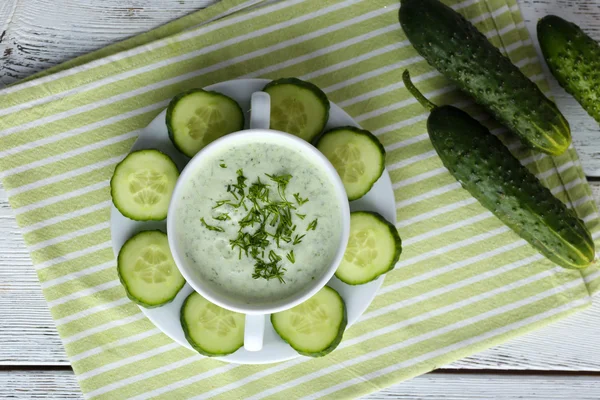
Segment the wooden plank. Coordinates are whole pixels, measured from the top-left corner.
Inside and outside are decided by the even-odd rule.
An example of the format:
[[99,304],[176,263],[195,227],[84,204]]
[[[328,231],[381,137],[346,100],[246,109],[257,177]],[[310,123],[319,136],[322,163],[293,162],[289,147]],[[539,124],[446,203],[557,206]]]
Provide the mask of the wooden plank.
[[5,192],[0,189],[0,316],[0,365],[37,365],[41,364],[54,365],[69,365],[46,304],[33,266],[12,212],[8,204]]
[[[217,0],[163,0],[159,1],[109,0],[98,1],[94,0],[0,0],[0,27],[6,25],[0,32],[6,32],[0,44],[0,82],[8,84],[37,72],[78,56],[146,31],[183,16],[215,2]],[[7,14],[10,22],[5,23]],[[18,7],[11,7],[18,3]]]
[[83,399],[81,391],[74,375],[72,371],[67,369],[63,370],[0,370],[0,399]]
[[501,345],[450,364],[448,368],[462,369],[517,370],[580,371],[600,371],[600,360],[598,356],[600,349],[600,341],[597,337],[600,324],[600,303],[597,299],[592,307],[580,313],[560,321],[543,329],[514,339]]
[[[6,201],[6,194],[0,187],[0,316],[0,365],[69,365],[43,296],[35,273],[11,211]],[[543,330],[516,339],[497,347],[456,362],[444,368],[469,369],[600,371],[600,337],[597,333],[600,326],[600,302],[596,302],[593,307],[577,315],[559,322]],[[592,183],[595,199],[600,200],[600,183]]]
[[10,50],[6,44],[7,40],[5,40],[7,30],[11,22],[16,9],[17,4],[19,0],[4,0],[0,2],[0,89],[6,86],[5,80],[6,80],[5,74],[3,66],[6,58],[10,57],[12,50]]
[[545,70],[546,74],[550,81],[553,95],[558,106],[570,123],[574,145],[579,154],[587,176],[600,177],[600,130],[597,122],[587,114],[574,98],[565,92],[552,77],[542,57],[537,38],[536,26],[539,19],[545,15],[554,14],[576,23],[592,37],[600,42],[600,2],[593,0],[518,0],[521,7],[522,13]]
[[396,385],[364,398],[371,400],[411,399],[428,400],[463,400],[467,399],[488,400],[551,400],[555,399],[586,400],[597,400],[600,387],[600,379],[596,376],[527,375],[509,374],[504,375],[482,374],[447,373],[430,373]]
[[[517,398],[523,400],[551,400],[555,399],[588,400],[597,400],[600,389],[600,379],[596,376],[532,375],[505,374],[499,375],[490,374],[438,373],[433,372],[384,389],[379,392],[364,397],[365,400],[389,400],[394,399],[417,400],[456,400],[475,399],[512,400]],[[17,371],[0,371],[0,398],[23,399],[83,399],[82,394],[73,373],[68,370],[49,371],[41,370]]]

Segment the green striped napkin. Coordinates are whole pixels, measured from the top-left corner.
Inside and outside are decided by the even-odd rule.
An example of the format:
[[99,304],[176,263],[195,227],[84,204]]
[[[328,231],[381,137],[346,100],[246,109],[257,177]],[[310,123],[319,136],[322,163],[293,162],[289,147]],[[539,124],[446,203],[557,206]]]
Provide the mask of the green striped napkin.
[[[402,69],[409,68],[419,87],[438,104],[456,104],[486,122],[535,173],[585,220],[596,237],[600,236],[597,211],[574,149],[556,158],[528,152],[428,65],[413,50],[397,23],[399,0],[314,0],[260,1],[224,0],[216,5],[144,35],[72,61],[0,92],[0,171],[58,329],[85,396],[103,399],[136,398],[242,398],[353,397],[377,390],[497,344],[586,307],[600,284],[600,272],[594,267],[582,272],[556,268],[484,209],[446,172],[427,138],[425,123],[427,115],[401,84]],[[232,365],[204,358],[174,343],[151,324],[125,295],[117,278],[109,231],[110,196],[108,186],[114,166],[128,152],[138,133],[181,91],[239,77],[276,78],[294,76],[314,82],[363,126],[376,134],[388,151],[387,165],[395,190],[399,228],[405,247],[402,258],[363,317],[348,330],[338,350],[321,359],[300,358],[274,365],[252,366]],[[467,17],[545,90],[549,89],[515,0],[446,0]]]

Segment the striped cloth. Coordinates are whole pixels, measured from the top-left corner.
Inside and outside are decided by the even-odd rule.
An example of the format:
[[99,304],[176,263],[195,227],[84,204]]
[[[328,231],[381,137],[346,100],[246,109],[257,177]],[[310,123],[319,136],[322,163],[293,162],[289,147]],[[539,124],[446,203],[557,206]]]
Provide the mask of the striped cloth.
[[[0,92],[0,170],[55,322],[84,393],[90,398],[107,399],[136,398],[242,398],[353,397],[372,392],[502,342],[586,307],[600,284],[600,272],[594,267],[582,272],[561,269],[551,264],[482,207],[446,172],[427,138],[425,123],[428,114],[410,96],[400,80],[403,68],[409,68],[418,87],[438,104],[455,104],[485,122],[544,183],[587,222],[595,237],[600,236],[598,214],[574,149],[557,158],[530,153],[423,61],[412,48],[398,25],[399,0],[309,0],[265,1],[224,0],[216,5],[133,39],[70,62]],[[381,140],[388,152],[387,163],[395,191],[399,231],[404,240],[404,253],[367,312],[347,332],[338,350],[321,359],[298,358],[281,364],[258,366],[232,365],[204,358],[173,342],[150,323],[126,296],[118,281],[109,230],[109,180],[116,163],[126,155],[139,133],[167,104],[170,98],[184,90],[240,77],[280,78],[292,76],[311,81]],[[515,0],[445,0],[473,22],[547,93],[549,89]]]

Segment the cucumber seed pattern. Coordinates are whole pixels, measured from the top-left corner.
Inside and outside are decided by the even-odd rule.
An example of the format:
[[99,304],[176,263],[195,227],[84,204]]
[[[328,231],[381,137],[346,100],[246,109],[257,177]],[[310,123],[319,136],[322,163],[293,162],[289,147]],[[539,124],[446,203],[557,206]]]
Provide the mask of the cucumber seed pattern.
[[237,328],[237,324],[232,313],[216,305],[210,303],[201,309],[198,315],[198,324],[202,325],[204,329],[214,332],[219,336],[223,337],[228,335],[230,331]]
[[166,176],[162,173],[155,170],[147,169],[142,169],[135,172],[130,175],[129,190],[133,196],[133,199],[136,203],[146,205],[152,205],[156,204],[160,201],[167,190],[167,185],[168,181]]
[[292,314],[291,319],[291,326],[299,333],[308,335],[314,333],[319,332],[324,324],[327,324],[329,320],[329,316],[327,312],[320,302],[314,298],[312,298],[307,301],[295,307],[290,310]]
[[303,104],[297,98],[289,97],[283,100],[280,104],[273,107],[271,117],[271,128],[296,135],[301,135],[308,122],[308,118]]
[[222,115],[218,108],[211,106],[197,108],[194,115],[188,122],[187,126],[190,137],[196,140],[202,140],[202,146],[206,145],[218,138],[226,131],[226,124]]
[[134,270],[142,280],[149,284],[165,282],[172,273],[174,266],[171,257],[167,256],[158,246],[150,246],[144,250],[143,254],[137,259]]
[[375,232],[371,229],[364,229],[351,236],[348,243],[346,251],[343,258],[348,262],[363,268],[369,267],[373,260],[377,257],[378,253],[376,249],[376,237]]
[[347,143],[335,149],[331,157],[331,162],[344,182],[354,183],[358,181],[361,176],[365,173],[365,163],[363,162],[359,148],[355,144]]

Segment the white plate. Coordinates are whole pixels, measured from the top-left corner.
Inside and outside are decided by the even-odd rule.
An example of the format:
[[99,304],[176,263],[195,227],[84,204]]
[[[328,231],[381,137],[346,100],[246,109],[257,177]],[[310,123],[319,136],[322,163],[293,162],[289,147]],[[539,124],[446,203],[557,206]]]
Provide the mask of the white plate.
[[[242,348],[230,355],[216,358],[224,361],[242,364],[264,364],[284,361],[300,356],[277,335],[269,322],[267,322],[263,349],[258,352],[248,352]],[[173,301],[162,307],[151,309],[140,307],[142,311],[157,327],[174,340],[185,347],[192,349],[185,338],[180,322],[180,309],[186,297],[193,291],[187,283]],[[396,222],[396,213],[394,195],[388,171],[384,171],[383,175],[363,198],[350,203],[351,211],[362,210],[376,211],[389,221]],[[370,304],[383,281],[383,277],[364,285],[356,286],[346,285],[334,277],[328,284],[339,292],[346,304],[348,317],[348,326],[356,322]],[[132,147],[132,151],[147,148],[156,148],[168,154],[181,171],[189,160],[175,149],[169,140],[165,122],[166,111],[162,111],[147,127],[142,130],[138,139]],[[166,221],[150,222],[133,221],[124,216],[112,205],[111,216],[111,232],[113,248],[116,256],[126,240],[141,230],[156,229],[166,231]],[[263,79],[241,79],[223,82],[204,88],[225,94],[238,102],[244,112],[246,119],[246,130],[248,127],[251,94],[260,90],[270,81]],[[330,117],[325,129],[348,125],[359,126],[351,117],[335,104],[331,103]]]

